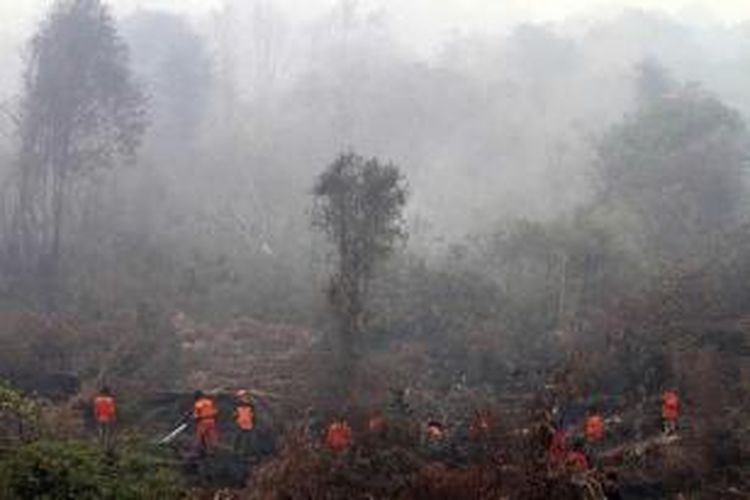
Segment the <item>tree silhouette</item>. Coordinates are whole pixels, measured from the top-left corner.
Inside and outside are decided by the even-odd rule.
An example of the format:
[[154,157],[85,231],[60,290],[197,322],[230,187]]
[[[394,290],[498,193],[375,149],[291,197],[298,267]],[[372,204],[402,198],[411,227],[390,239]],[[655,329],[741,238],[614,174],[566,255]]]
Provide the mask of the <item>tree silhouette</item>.
[[406,236],[402,214],[407,198],[407,190],[404,179],[398,168],[391,164],[383,164],[377,159],[366,159],[358,155],[352,153],[339,156],[317,180],[314,190],[316,201],[313,224],[324,231],[335,248],[337,259],[337,269],[332,277],[329,292],[329,303],[337,320],[342,358],[348,363],[356,356],[356,339],[364,332],[366,321],[366,306],[369,284],[374,274],[377,263],[391,254],[397,242]]
[[20,273],[26,288],[36,295],[43,290],[47,308],[56,309],[61,277],[61,260],[66,221],[74,185],[98,171],[134,154],[145,126],[145,100],[131,78],[128,66],[128,50],[120,39],[108,8],[99,0],[59,0],[32,40],[24,78],[24,96],[19,123],[21,146],[16,178],[16,199],[9,250],[9,267]]

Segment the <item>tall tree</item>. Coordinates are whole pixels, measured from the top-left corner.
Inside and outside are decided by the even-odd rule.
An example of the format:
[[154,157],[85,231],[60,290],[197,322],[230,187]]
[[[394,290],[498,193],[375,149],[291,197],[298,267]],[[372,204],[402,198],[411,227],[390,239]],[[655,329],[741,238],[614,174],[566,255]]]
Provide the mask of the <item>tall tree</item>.
[[145,127],[145,99],[132,80],[128,65],[128,50],[121,40],[109,10],[100,0],[59,0],[32,40],[24,77],[24,96],[19,123],[21,146],[17,175],[17,196],[9,260],[14,268],[20,270],[28,291],[37,294],[43,289],[47,307],[55,308],[61,280],[61,264],[66,226],[73,186],[100,170],[113,166],[134,155]]
[[355,354],[355,341],[364,331],[368,288],[375,271],[377,263],[391,254],[397,242],[405,237],[403,211],[407,198],[407,190],[404,179],[398,168],[391,164],[383,164],[377,159],[367,159],[352,153],[340,155],[317,180],[314,190],[316,201],[314,225],[323,230],[335,247],[337,258],[337,270],[331,280],[329,300],[338,322],[343,359],[350,363]]
[[648,66],[642,69],[640,85],[644,97],[638,110],[608,132],[598,148],[601,196],[610,203],[619,204],[638,216],[641,222],[646,249],[658,262],[703,259],[712,255],[719,237],[737,222],[738,210],[744,190],[743,185],[750,143],[746,127],[740,115],[711,95],[694,86],[671,85],[658,70]]
[[197,34],[189,24],[188,20],[176,14],[147,10],[140,10],[122,22],[120,30],[130,49],[132,70],[149,94],[150,142],[159,144],[161,149],[167,149],[170,156],[180,153],[188,158],[195,156],[194,148],[189,147],[197,142],[196,137],[208,110],[209,95],[213,81],[210,55],[205,39]]

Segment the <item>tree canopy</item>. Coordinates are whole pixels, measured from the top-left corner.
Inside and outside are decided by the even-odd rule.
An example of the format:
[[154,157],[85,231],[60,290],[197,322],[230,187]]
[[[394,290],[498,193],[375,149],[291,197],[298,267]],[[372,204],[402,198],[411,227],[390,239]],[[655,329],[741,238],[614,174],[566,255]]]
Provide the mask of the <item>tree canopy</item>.
[[654,94],[634,113],[608,131],[598,148],[600,196],[609,203],[621,204],[639,216],[646,232],[650,251],[656,255],[684,258],[709,255],[713,237],[730,228],[737,222],[738,210],[743,190],[743,178],[747,165],[750,142],[746,127],[739,114],[708,93],[694,86],[675,86],[671,92],[664,91],[665,80],[653,78],[652,71],[644,75],[651,80],[659,80],[660,91]]
[[335,248],[337,260],[337,269],[332,278],[329,298],[340,325],[340,330],[346,353],[352,355],[352,341],[362,332],[365,319],[365,304],[369,283],[373,275],[376,264],[392,252],[397,241],[406,236],[402,211],[407,199],[407,189],[402,175],[396,165],[386,164],[375,158],[368,159],[353,153],[340,155],[318,178],[314,188],[316,205],[313,224],[324,231]]
[[98,0],[59,0],[32,40],[24,77],[24,94],[18,127],[21,143],[16,179],[16,200],[14,211],[13,231],[8,239],[9,246],[6,265],[24,275],[43,280],[48,306],[55,302],[60,279],[60,263],[65,232],[64,224],[71,209],[71,185],[102,169],[115,165],[119,159],[131,157],[136,151],[146,123],[144,97],[130,76],[127,47],[121,41],[108,8]]

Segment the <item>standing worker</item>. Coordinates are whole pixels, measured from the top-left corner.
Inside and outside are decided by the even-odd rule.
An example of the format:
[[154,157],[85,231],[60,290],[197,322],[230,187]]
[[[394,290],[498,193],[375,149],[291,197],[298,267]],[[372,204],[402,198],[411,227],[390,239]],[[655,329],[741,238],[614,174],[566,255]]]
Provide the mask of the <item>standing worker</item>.
[[94,399],[94,416],[97,424],[100,443],[105,450],[109,450],[111,445],[112,428],[115,420],[115,400],[109,388],[104,385]]
[[216,426],[216,419],[218,412],[213,400],[201,391],[196,391],[194,396],[193,417],[195,424],[195,430],[196,444],[200,453],[203,454],[209,453],[218,443],[218,434]]
[[234,417],[237,428],[237,433],[234,443],[234,452],[243,457],[247,457],[253,450],[253,432],[255,425],[255,412],[251,402],[250,395],[247,390],[239,390],[235,395],[236,403],[235,401]]
[[675,434],[677,429],[677,422],[679,415],[679,398],[675,389],[671,388],[665,391],[662,395],[662,405],[661,410],[663,422],[663,430],[665,435],[670,436]]

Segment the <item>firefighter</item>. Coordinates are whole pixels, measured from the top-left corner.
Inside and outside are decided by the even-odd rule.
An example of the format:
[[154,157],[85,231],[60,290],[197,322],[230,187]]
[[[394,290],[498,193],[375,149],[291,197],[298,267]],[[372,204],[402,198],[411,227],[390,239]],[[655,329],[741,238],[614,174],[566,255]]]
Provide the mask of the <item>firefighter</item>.
[[566,459],[565,461],[568,468],[574,473],[583,473],[589,470],[590,467],[588,458],[585,449],[583,440],[579,438],[575,438],[570,448],[566,453]]
[[679,398],[675,389],[669,388],[662,395],[661,411],[663,423],[663,430],[665,435],[670,436],[675,434],[677,429],[677,423],[679,415]]
[[549,441],[547,451],[547,461],[551,468],[558,468],[568,460],[569,449],[568,444],[569,434],[567,430],[560,428],[562,429],[555,429]]
[[442,441],[445,437],[446,432],[443,424],[436,420],[431,420],[427,423],[426,430],[426,437],[429,442],[437,442]]
[[95,397],[93,402],[94,414],[98,429],[99,439],[103,448],[109,450],[111,444],[112,432],[112,428],[114,424],[116,415],[115,399],[112,393],[108,387],[104,386]]
[[325,437],[325,444],[328,449],[334,452],[340,452],[348,449],[351,445],[353,440],[352,435],[352,430],[346,419],[340,417],[331,421],[326,430]]
[[599,454],[605,434],[604,418],[597,407],[592,406],[585,421],[584,428],[584,434],[589,460],[592,465],[597,466],[598,462]]
[[496,442],[494,433],[495,429],[493,416],[489,410],[476,410],[472,421],[469,427],[468,438],[465,444],[465,448],[469,459],[473,461],[483,461],[499,458],[499,449]]
[[474,418],[471,424],[469,434],[470,439],[477,441],[487,440],[491,436],[492,430],[492,418],[489,412],[485,411],[475,411]]
[[596,407],[592,407],[590,410],[585,422],[584,433],[586,440],[589,444],[595,444],[601,441],[604,437],[604,420],[600,412]]
[[379,411],[372,414],[368,420],[368,430],[369,434],[376,436],[381,436],[385,433],[386,429],[386,421],[384,415]]
[[426,456],[430,461],[447,463],[452,462],[456,455],[453,445],[448,438],[448,432],[444,424],[440,421],[436,419],[431,419],[426,424],[424,435],[423,448]]
[[571,474],[570,482],[579,489],[580,498],[609,498],[604,495],[604,491],[602,485],[599,481],[597,475],[592,467],[592,463],[585,450],[585,444],[583,438],[578,437],[573,440],[570,450],[567,455],[566,460],[567,471]]
[[234,420],[237,427],[237,432],[234,443],[234,452],[241,456],[246,457],[252,453],[253,449],[255,423],[255,410],[252,404],[249,392],[245,390],[239,390],[235,395],[235,399]]
[[201,453],[210,453],[218,443],[218,433],[216,425],[216,419],[218,411],[213,400],[201,391],[196,391],[194,397],[193,414],[193,418],[195,425],[195,430],[196,446]]

